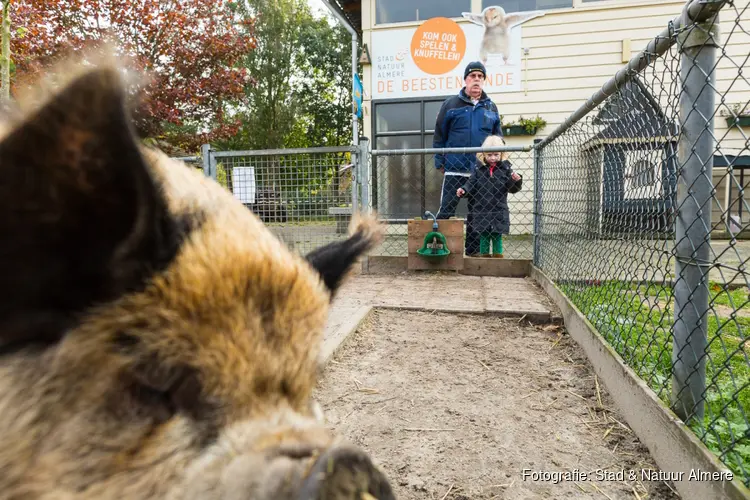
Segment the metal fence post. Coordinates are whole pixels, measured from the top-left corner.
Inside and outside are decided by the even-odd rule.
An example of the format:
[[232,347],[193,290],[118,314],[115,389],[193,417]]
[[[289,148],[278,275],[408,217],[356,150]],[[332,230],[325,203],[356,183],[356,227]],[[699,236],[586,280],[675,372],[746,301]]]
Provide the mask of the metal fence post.
[[205,176],[210,177],[210,159],[211,155],[210,153],[211,149],[210,144],[203,144],[201,147],[201,156],[204,174]]
[[[369,139],[366,137],[360,137],[359,144],[359,149],[357,167],[357,187],[360,191],[360,201],[359,206],[353,206],[353,209],[366,213],[370,213],[369,206],[369,171],[368,167],[369,163]],[[369,272],[369,256],[365,255],[361,262],[361,271],[364,274]]]
[[369,214],[369,159],[369,139],[366,137],[360,137],[359,146],[358,171],[359,169],[358,175],[360,191],[360,209]]
[[[210,176],[213,180],[218,182],[218,168],[217,163],[218,165],[217,159],[213,150],[209,151],[209,156],[210,162],[209,160],[210,170]],[[231,183],[226,187],[231,187]]]
[[534,148],[533,152],[534,164],[533,204],[533,252],[532,261],[535,266],[539,267],[540,257],[539,259],[540,243],[541,211],[542,207],[541,200],[542,193],[541,189],[542,155],[541,150],[537,147],[542,141],[542,139],[534,139]]
[[355,145],[355,150],[351,154],[351,197],[352,215],[358,210],[359,202],[359,179],[361,174],[359,166],[360,164],[361,152],[360,148]]
[[688,18],[690,9],[686,8],[683,13],[686,30],[677,37],[681,56],[680,134],[678,149],[678,160],[681,172],[678,178],[675,253],[676,266],[675,289],[672,389],[672,408],[686,424],[690,418],[703,419],[706,381],[706,363],[707,329],[709,305],[710,233],[713,184],[712,177],[714,144],[715,84],[715,68],[718,27],[718,14],[691,19],[697,23],[693,26]]

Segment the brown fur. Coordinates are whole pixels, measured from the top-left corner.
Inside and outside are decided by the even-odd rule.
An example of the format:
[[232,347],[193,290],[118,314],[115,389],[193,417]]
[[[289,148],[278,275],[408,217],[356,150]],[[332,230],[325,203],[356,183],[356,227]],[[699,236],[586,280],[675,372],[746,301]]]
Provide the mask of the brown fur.
[[[6,219],[0,227],[15,234],[0,234],[2,254],[22,266],[28,248],[17,249],[15,240],[34,246],[46,240],[32,229],[69,227],[92,240],[48,236],[61,251],[41,253],[39,267],[88,252],[103,239],[79,228],[114,232],[120,219],[124,231],[97,268],[108,295],[96,295],[58,323],[56,313],[44,323],[51,299],[37,299],[35,287],[19,291],[30,296],[13,319],[7,310],[0,317],[0,344],[7,343],[0,357],[0,499],[208,498],[239,499],[295,498],[315,458],[338,442],[313,415],[310,397],[315,384],[318,352],[334,288],[325,285],[331,253],[342,252],[347,271],[358,257],[380,241],[382,231],[373,217],[356,220],[349,241],[309,259],[293,254],[250,212],[215,182],[155,150],[138,147],[148,176],[163,196],[170,220],[188,220],[175,253],[141,266],[152,249],[154,203],[149,203],[145,181],[116,164],[127,145],[104,136],[118,132],[109,111],[112,99],[125,100],[115,68],[104,66],[89,73],[98,76],[71,94],[59,94],[10,125],[0,137],[0,191],[13,199],[0,203],[3,218],[20,217],[24,225]],[[364,476],[339,474],[331,498],[360,498],[356,489],[390,495],[373,468]],[[132,217],[113,202],[126,197],[128,183],[108,181],[109,171],[118,169],[141,190]],[[39,269],[39,287],[56,286]],[[50,112],[55,118],[37,119],[36,112]],[[23,169],[15,163],[28,147]],[[88,74],[80,71],[70,82],[74,85]],[[109,227],[105,216],[110,208],[114,214]],[[119,150],[104,154],[111,141]],[[76,213],[79,202],[92,209]],[[12,286],[4,276],[0,285]],[[46,140],[35,139],[41,130]]]

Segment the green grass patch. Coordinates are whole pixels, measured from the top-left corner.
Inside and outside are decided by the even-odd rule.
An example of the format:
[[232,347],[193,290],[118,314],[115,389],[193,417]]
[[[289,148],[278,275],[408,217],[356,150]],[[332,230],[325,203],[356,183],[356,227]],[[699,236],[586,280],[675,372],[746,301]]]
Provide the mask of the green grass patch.
[[750,310],[750,305],[748,289],[744,287],[733,289],[735,290],[727,290],[717,283],[710,283],[709,287],[710,291],[710,303],[714,305],[723,305],[737,310],[741,309]]
[[[746,287],[729,290],[717,283],[710,283],[709,303],[714,307],[708,318],[706,360],[706,398],[703,422],[692,420],[689,425],[696,434],[746,485],[750,486],[750,429],[747,424],[750,417],[750,363],[748,359],[750,320],[750,306]],[[631,368],[643,379],[665,404],[670,405],[672,364],[672,330],[674,322],[674,295],[670,286],[612,281],[606,282],[562,283],[561,288]]]

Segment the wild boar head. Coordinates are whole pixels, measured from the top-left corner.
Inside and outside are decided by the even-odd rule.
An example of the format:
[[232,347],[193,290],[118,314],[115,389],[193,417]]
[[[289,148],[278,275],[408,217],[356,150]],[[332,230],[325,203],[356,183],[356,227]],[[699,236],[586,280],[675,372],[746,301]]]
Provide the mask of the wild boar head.
[[0,499],[269,499],[327,498],[336,499],[394,498],[386,479],[363,451],[337,440],[315,416],[310,398],[316,379],[318,350],[331,298],[356,260],[379,240],[380,230],[374,219],[360,219],[348,239],[328,245],[303,258],[288,251],[255,216],[222,187],[185,165],[140,145],[131,129],[123,84],[117,67],[100,66],[81,73],[47,102],[6,127],[0,135],[0,433]]

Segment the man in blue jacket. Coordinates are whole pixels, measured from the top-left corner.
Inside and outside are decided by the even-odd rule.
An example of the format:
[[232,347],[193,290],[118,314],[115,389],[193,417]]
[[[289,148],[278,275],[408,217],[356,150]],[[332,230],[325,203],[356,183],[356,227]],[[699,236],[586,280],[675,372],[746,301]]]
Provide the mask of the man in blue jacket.
[[[447,98],[437,115],[432,148],[480,147],[488,135],[502,135],[502,128],[498,109],[483,90],[486,77],[486,67],[480,62],[470,62],[464,70],[465,85],[457,95]],[[444,174],[438,219],[446,219],[454,216],[460,199],[456,194],[458,188],[462,186],[471,174],[477,158],[475,153],[458,154],[435,154],[435,168]],[[467,232],[465,242],[466,255],[478,254],[479,249],[479,237],[473,233],[471,211],[474,199],[468,198]]]

